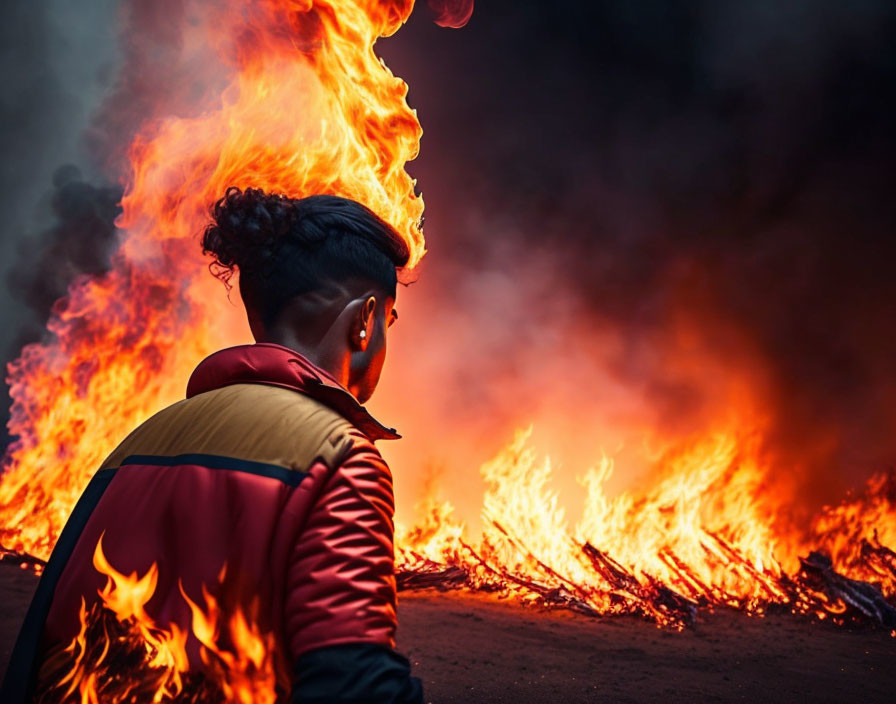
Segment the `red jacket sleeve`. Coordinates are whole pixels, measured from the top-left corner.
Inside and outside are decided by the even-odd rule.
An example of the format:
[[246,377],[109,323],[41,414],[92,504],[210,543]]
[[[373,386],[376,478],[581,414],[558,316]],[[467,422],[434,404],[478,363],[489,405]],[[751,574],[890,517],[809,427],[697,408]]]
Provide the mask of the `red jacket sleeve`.
[[351,643],[368,643],[393,648],[396,628],[396,592],[394,572],[393,525],[394,503],[390,471],[378,452],[368,440],[359,438],[343,463],[330,475],[310,513],[306,525],[293,549],[287,572],[287,586],[285,610],[286,634],[293,663],[310,650]]

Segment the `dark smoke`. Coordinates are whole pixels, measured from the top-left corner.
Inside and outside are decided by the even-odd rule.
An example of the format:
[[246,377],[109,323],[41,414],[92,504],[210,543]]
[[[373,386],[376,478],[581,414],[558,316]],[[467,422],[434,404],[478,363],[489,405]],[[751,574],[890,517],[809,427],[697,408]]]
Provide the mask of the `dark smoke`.
[[[643,389],[661,424],[686,426],[718,411],[704,380],[669,367],[668,360],[708,352],[750,371],[771,415],[770,445],[784,471],[807,468],[796,487],[819,500],[833,499],[868,473],[896,462],[896,274],[896,111],[896,4],[884,1],[831,1],[579,2],[525,3],[495,0],[477,5],[475,21],[460,32],[440,32],[418,17],[382,50],[390,66],[411,85],[410,99],[424,120],[421,159],[411,166],[426,195],[430,275],[441,276],[448,295],[464,296],[464,277],[505,273],[520,283],[520,308],[542,301],[526,294],[528,264],[535,261],[553,271],[557,287],[552,296],[583,305],[582,325],[621,328],[626,344],[615,353],[616,374]],[[504,306],[493,313],[486,328],[499,343],[463,353],[457,378],[465,376],[473,355],[512,360],[520,338],[504,321],[518,319]],[[558,356],[577,344],[568,338],[552,343]],[[478,311],[488,300],[467,298],[459,304]],[[489,412],[480,395],[472,407]],[[579,367],[569,372],[584,380],[588,373]]]
[[[0,29],[0,153],[2,157],[0,180],[0,283],[0,307],[0,324],[6,333],[0,342],[0,365],[4,366],[17,355],[23,342],[39,340],[53,304],[52,296],[65,289],[76,273],[96,270],[96,262],[104,256],[94,246],[105,247],[107,237],[103,234],[98,242],[90,238],[91,233],[69,232],[62,222],[71,217],[79,227],[85,220],[77,214],[79,198],[93,202],[95,193],[78,193],[78,188],[92,190],[85,184],[77,185],[76,171],[58,169],[64,163],[77,163],[88,181],[102,181],[89,152],[85,149],[82,137],[91,115],[113,77],[116,60],[115,33],[115,0],[94,0],[89,3],[70,3],[65,0],[13,1],[5,4]],[[5,425],[9,403],[1,403],[0,420]]]
[[[200,112],[208,97],[220,95],[221,86],[200,78],[208,73],[197,69],[205,54],[190,55],[180,34],[190,25],[185,0],[91,0],[72,4],[64,0],[48,0],[39,3],[13,2],[0,29],[0,61],[5,81],[0,97],[0,150],[4,154],[0,199],[5,217],[2,222],[2,255],[0,313],[6,334],[0,353],[2,367],[16,357],[24,344],[47,339],[46,323],[52,311],[64,306],[67,289],[79,276],[102,274],[107,268],[119,234],[113,223],[120,211],[121,186],[115,184],[125,177],[126,152],[141,124],[161,114]],[[3,403],[0,418],[5,426],[9,403]]]
[[19,349],[27,343],[37,341],[44,337],[46,330],[41,321],[45,321],[54,307],[62,306],[70,284],[81,275],[97,276],[107,271],[110,257],[117,242],[117,230],[113,222],[121,211],[120,204],[122,189],[118,186],[97,187],[83,181],[81,173],[76,167],[69,165],[58,168],[53,178],[54,191],[49,201],[55,220],[54,224],[36,236],[20,241],[17,266],[9,273],[8,282],[11,290],[33,313],[31,320],[20,329],[14,348]]

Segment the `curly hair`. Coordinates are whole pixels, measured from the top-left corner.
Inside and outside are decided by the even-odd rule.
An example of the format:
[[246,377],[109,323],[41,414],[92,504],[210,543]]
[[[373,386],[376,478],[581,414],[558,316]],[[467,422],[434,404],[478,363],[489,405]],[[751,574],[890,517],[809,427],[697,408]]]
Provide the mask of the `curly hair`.
[[270,324],[292,298],[330,283],[355,278],[375,283],[394,297],[397,283],[397,269],[407,265],[410,253],[407,243],[391,226],[366,207],[354,201],[336,196],[320,195],[299,199],[266,193],[260,189],[231,187],[214,205],[211,213],[213,221],[205,230],[202,239],[203,253],[215,257],[209,269],[228,286],[235,271],[239,270],[240,290],[244,302],[258,313],[265,324]]

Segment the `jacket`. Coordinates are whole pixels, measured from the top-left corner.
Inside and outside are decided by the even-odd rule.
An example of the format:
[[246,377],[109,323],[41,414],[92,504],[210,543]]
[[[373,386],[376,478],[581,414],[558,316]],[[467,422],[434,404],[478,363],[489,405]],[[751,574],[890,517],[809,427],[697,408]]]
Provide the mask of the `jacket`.
[[[290,349],[271,343],[228,348],[210,356],[197,367],[188,383],[186,399],[159,412],[134,430],[103,463],[77,504],[46,567],[12,657],[0,700],[11,703],[53,684],[41,678],[41,664],[61,651],[79,631],[81,601],[90,609],[107,579],[93,565],[94,552],[101,537],[103,554],[120,574],[143,573],[156,563],[159,581],[145,611],[158,624],[190,631],[191,610],[184,594],[199,602],[204,589],[225,610],[241,609],[273,640],[280,692],[289,691],[295,701],[422,702],[419,682],[409,676],[408,661],[395,653],[396,607],[393,543],[393,496],[391,474],[373,442],[399,436],[379,423],[333,378]],[[191,666],[200,662],[200,644],[192,634],[186,644]]]

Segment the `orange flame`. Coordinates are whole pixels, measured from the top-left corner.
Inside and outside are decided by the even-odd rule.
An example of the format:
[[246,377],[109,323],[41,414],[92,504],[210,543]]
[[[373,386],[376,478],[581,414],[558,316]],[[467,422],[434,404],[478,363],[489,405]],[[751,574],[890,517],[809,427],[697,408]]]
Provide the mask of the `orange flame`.
[[[113,568],[104,555],[101,536],[94,553],[94,567],[107,578],[106,586],[99,593],[101,601],[89,609],[82,599],[79,634],[60,652],[51,652],[41,673],[41,701],[69,701],[75,694],[82,702],[173,701],[188,694],[197,701],[218,700],[251,704],[276,702],[276,680],[273,663],[274,641],[270,634],[261,634],[239,608],[225,620],[212,594],[203,586],[204,608],[197,605],[180,589],[192,613],[191,631],[182,630],[174,622],[162,628],[143,610],[155,592],[159,571],[155,562],[141,578],[135,573],[124,575]],[[187,640],[190,632],[199,640],[202,665],[189,662]],[[226,627],[231,648],[221,646],[221,627]]]
[[[881,585],[880,599],[896,596],[896,554],[884,546],[891,539],[896,508],[884,489],[883,477],[871,479],[867,496],[827,510],[805,536],[784,531],[775,520],[780,503],[762,491],[768,469],[759,462],[755,443],[734,433],[722,434],[660,456],[651,484],[642,492],[624,492],[612,498],[603,489],[613,470],[613,460],[607,457],[581,477],[584,512],[573,528],[551,485],[551,460],[540,460],[530,445],[531,429],[518,432],[514,440],[480,470],[487,487],[482,504],[482,527],[478,536],[469,535],[463,524],[453,520],[451,503],[437,501],[432,488],[420,508],[424,522],[414,528],[397,527],[399,574],[407,575],[409,585],[440,584],[413,578],[416,573],[443,574],[448,584],[513,592],[524,600],[565,606],[590,613],[640,612],[663,625],[679,628],[687,624],[690,610],[698,604],[734,607],[762,615],[771,603],[783,605],[798,613],[814,613],[821,618],[842,617],[847,609],[839,596],[829,597],[822,587],[799,580],[799,556],[821,546],[835,556],[834,567],[845,577]],[[675,605],[658,608],[666,600]]]
[[[197,242],[209,205],[229,186],[255,186],[296,196],[329,192],[362,200],[404,234],[416,265],[426,252],[420,225],[423,206],[404,167],[417,153],[422,128],[406,102],[407,87],[374,55],[374,41],[395,32],[412,11],[412,0],[276,0],[195,2],[198,22],[185,31],[184,43],[208,62],[208,85],[224,84],[219,96],[194,106],[188,114],[157,116],[146,123],[129,148],[130,168],[120,225],[126,231],[108,275],[78,280],[48,325],[56,338],[49,344],[28,346],[11,368],[12,432],[20,438],[9,451],[0,485],[0,544],[46,558],[89,476],[123,436],[151,413],[181,397],[186,377],[201,358],[218,348],[248,340],[248,329],[238,306],[223,306],[219,283],[209,276]],[[772,474],[750,433],[731,426],[659,455],[646,490],[613,495],[606,487],[615,463],[606,456],[581,477],[583,514],[574,526],[552,485],[551,462],[538,458],[525,431],[483,467],[482,530],[476,535],[453,516],[451,505],[428,496],[418,526],[398,531],[400,567],[421,573],[445,571],[469,586],[509,591],[547,603],[562,603],[590,613],[641,612],[669,626],[680,627],[693,604],[730,605],[761,614],[770,604],[784,604],[796,611],[838,618],[843,605],[794,582],[799,556],[818,546],[829,550],[843,575],[880,583],[888,596],[896,595],[896,555],[885,546],[896,544],[896,503],[889,478],[874,479],[866,495],[829,509],[803,530],[784,529],[777,519],[783,505],[764,489]],[[136,623],[166,678],[157,689],[168,694],[181,688],[183,633],[173,628],[161,635],[142,610],[155,585],[154,567],[143,577],[119,575],[98,556],[96,564],[112,580],[103,600],[115,614]],[[207,591],[204,608],[189,600],[195,634],[213,661],[238,671],[262,669],[265,655],[250,618],[236,614],[226,622]],[[214,644],[223,627],[244,645],[238,653],[217,652]],[[84,668],[66,685],[96,690],[95,673]],[[248,696],[254,683],[228,679],[234,697]],[[702,361],[689,357],[686,363],[703,375]]]
[[0,545],[46,558],[88,477],[128,431],[158,409],[182,397],[184,383],[197,362],[215,349],[249,340],[248,328],[237,307],[222,305],[220,284],[209,276],[196,239],[207,220],[207,208],[229,186],[253,186],[298,197],[321,192],[361,200],[397,228],[411,246],[411,267],[425,254],[421,223],[423,204],[403,166],[417,155],[422,128],[406,102],[407,84],[395,77],[373,51],[375,41],[396,31],[412,11],[412,0],[260,0],[249,2],[197,3],[197,24],[183,41],[207,55],[209,86],[227,79],[221,96],[187,117],[168,116],[147,122],[130,147],[130,173],[119,224],[126,232],[108,275],[78,280],[48,324],[55,337],[49,344],[28,346],[10,369],[12,405],[10,431],[20,439],[8,450],[0,488]]

